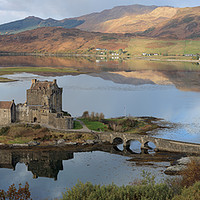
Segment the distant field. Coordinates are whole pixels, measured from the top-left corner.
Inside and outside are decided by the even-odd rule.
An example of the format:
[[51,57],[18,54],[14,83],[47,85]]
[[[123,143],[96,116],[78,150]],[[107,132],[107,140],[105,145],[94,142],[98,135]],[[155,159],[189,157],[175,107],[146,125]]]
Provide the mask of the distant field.
[[163,55],[174,55],[193,54],[200,53],[200,41],[196,40],[161,40],[153,39],[133,38],[135,39],[131,39],[129,43],[129,48],[128,46],[127,51],[133,55],[140,55],[143,53],[155,53]]
[[81,73],[77,71],[77,70],[69,68],[61,68],[45,67],[3,67],[5,68],[0,68],[0,75],[13,73],[20,72],[38,73],[46,72],[47,73]]
[[14,82],[16,80],[6,78],[0,77],[0,84],[2,82],[6,83],[7,82]]

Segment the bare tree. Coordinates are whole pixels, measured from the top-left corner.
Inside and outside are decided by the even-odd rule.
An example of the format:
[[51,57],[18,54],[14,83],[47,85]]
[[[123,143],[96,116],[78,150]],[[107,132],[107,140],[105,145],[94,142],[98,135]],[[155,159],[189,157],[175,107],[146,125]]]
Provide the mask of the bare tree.
[[91,120],[95,120],[95,113],[93,112],[91,112],[90,118]]
[[101,120],[105,118],[104,114],[101,112],[99,115],[99,120]]

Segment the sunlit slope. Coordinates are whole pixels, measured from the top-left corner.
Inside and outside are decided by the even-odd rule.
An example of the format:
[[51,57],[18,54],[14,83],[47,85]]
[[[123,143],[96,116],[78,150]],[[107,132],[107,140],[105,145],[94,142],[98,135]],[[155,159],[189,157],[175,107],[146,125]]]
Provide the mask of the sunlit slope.
[[171,19],[166,22],[161,24],[158,26],[154,26],[155,29],[148,33],[146,36],[161,37],[167,38],[182,39],[186,39],[184,38],[191,39],[195,39],[200,37],[200,7],[194,7],[190,8],[180,8],[176,14]]
[[33,30],[27,31],[13,35],[4,35],[0,36],[0,51],[7,52],[29,52],[42,53],[46,52],[55,53],[80,53],[93,54],[97,53],[96,48],[100,48],[110,50],[114,50],[118,52],[119,49],[123,49],[127,54],[136,55],[140,55],[143,53],[149,53],[165,55],[172,55],[195,54],[200,53],[200,40],[179,40],[167,39],[145,38],[131,36],[127,36],[122,34],[105,33],[91,32],[82,31],[77,29],[69,29],[53,27],[45,27]]
[[111,22],[109,26],[114,26],[115,19],[117,21],[126,16],[130,16],[135,15],[133,16],[145,14],[152,12],[155,8],[156,10],[157,6],[153,6],[135,5],[129,5],[127,6],[118,6],[111,9],[108,9],[101,12],[95,13],[93,13],[76,18],[75,19],[79,21],[83,21],[85,22],[76,28],[80,28],[82,30],[91,31],[95,31],[104,32],[104,28],[103,27],[104,23],[108,22],[109,24],[109,20]]
[[20,33],[13,35],[6,35],[0,36],[0,51],[15,52],[52,52],[56,53],[69,52],[67,53],[74,52],[90,52],[91,49],[100,48],[117,49],[115,50],[122,49],[126,49],[129,39],[125,38],[122,36],[116,34],[112,34],[94,33],[83,31],[76,29],[71,29],[46,27],[44,28],[40,28]]
[[119,33],[132,33],[144,31],[159,24],[168,20],[174,16],[177,12],[179,8],[165,7],[159,7],[149,13],[141,14],[134,14],[130,15],[130,14],[117,19],[107,21],[102,23],[93,30],[98,31],[110,33],[114,32]]

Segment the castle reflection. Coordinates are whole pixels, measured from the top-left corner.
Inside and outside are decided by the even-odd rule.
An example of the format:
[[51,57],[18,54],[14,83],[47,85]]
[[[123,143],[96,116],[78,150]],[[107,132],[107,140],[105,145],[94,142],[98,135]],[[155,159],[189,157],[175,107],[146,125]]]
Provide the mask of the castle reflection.
[[83,149],[83,148],[61,149],[0,149],[0,168],[4,168],[11,169],[15,170],[17,163],[24,163],[27,167],[27,171],[31,171],[33,175],[33,179],[37,179],[39,177],[53,178],[56,181],[60,170],[64,170],[63,165],[63,160],[69,160],[74,158],[74,153],[83,152],[102,151],[111,154],[115,155],[126,156],[130,162],[142,163],[155,162],[165,162],[174,161],[186,155],[182,153],[158,152],[154,152],[154,154],[148,152],[148,150],[144,150],[140,153],[136,153],[132,151],[128,151],[127,149],[120,150],[114,145],[96,145]]
[[25,163],[27,167],[27,170],[32,172],[34,178],[42,177],[53,178],[56,182],[58,174],[60,170],[63,170],[63,162],[61,161],[66,160],[73,159],[73,156],[74,157],[72,152],[62,151],[48,151],[42,150],[38,151],[22,150],[24,151],[18,150],[0,150],[0,168],[6,168],[15,170],[17,163]]

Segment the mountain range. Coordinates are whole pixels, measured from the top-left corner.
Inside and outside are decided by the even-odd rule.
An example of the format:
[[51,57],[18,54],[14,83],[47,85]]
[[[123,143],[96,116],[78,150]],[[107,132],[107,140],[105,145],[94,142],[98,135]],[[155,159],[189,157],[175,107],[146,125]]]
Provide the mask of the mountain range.
[[[125,49],[132,53],[141,55],[142,52],[152,53],[152,48],[154,53],[164,54],[168,53],[172,54],[199,53],[199,47],[198,49],[200,34],[200,7],[177,8],[166,6],[162,7],[154,6],[132,5],[130,6],[119,6],[111,9],[74,18],[67,18],[62,20],[48,19],[42,19],[37,17],[31,16],[24,19],[0,25],[0,51],[5,52],[63,52],[94,53],[96,48],[114,50]],[[189,43],[183,42],[180,42],[185,39],[190,39]]]
[[200,7],[177,8],[165,6],[165,7],[152,6],[134,5],[127,6],[119,6],[98,13],[94,13],[74,18],[68,18],[61,20],[56,20],[51,18],[47,19],[43,19],[33,16],[20,20],[0,25],[0,30],[1,34],[13,34],[42,27],[52,27],[75,28],[85,31],[93,32],[112,33],[128,33],[140,35],[148,37],[162,37],[167,38],[182,39],[187,38],[191,39],[200,37]]
[[19,33],[7,35],[0,35],[0,52],[34,52],[41,53],[39,52],[67,53],[76,52],[82,53],[89,52],[93,50],[95,51],[95,48],[105,48],[109,47],[109,49],[126,49],[129,39],[123,35],[115,34],[116,33],[110,34],[106,33],[90,32],[84,31],[77,29],[68,29],[60,27],[43,27],[32,30],[26,31]]

